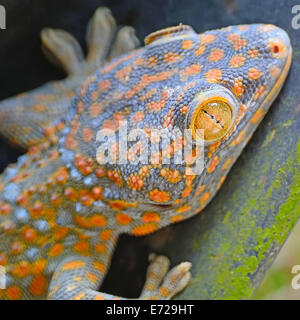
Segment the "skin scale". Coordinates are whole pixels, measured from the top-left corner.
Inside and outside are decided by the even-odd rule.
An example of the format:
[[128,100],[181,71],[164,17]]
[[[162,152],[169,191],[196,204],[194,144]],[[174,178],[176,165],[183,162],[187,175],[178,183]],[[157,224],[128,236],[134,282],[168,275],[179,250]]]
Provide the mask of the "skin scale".
[[[93,70],[99,69],[86,80],[73,101],[75,83],[62,100],[54,94],[53,103],[47,106],[47,121],[44,116],[37,118],[34,112],[44,107],[29,108],[45,97],[34,93],[27,96],[24,106],[9,100],[0,105],[0,121],[7,119],[8,103],[11,108],[19,107],[19,118],[14,119],[12,111],[7,126],[1,126],[2,134],[8,136],[11,141],[25,147],[32,146],[27,154],[22,157],[0,177],[0,218],[1,224],[0,263],[7,268],[7,289],[0,292],[3,299],[35,299],[39,298],[66,299],[110,299],[115,297],[96,291],[105,276],[118,235],[125,232],[138,236],[146,234],[199,213],[212,198],[223,182],[228,172],[280,90],[291,64],[291,46],[287,35],[283,30],[271,25],[234,26],[197,35],[190,27],[182,25],[157,32],[147,37],[145,47],[125,54],[102,67],[116,26],[108,10],[102,8],[97,11],[90,35],[90,54],[86,63],[78,55],[78,47],[70,37],[58,33],[46,39],[46,44],[65,67],[79,83]],[[204,108],[197,108],[209,99],[220,102],[226,96],[232,98],[232,124],[224,136],[215,142],[205,141],[205,171],[199,176],[185,176],[185,165],[146,166],[142,165],[114,165],[100,166],[95,159],[98,144],[95,138],[98,129],[105,127],[114,128],[117,120],[127,120],[130,128],[189,128],[200,125]],[[169,262],[166,257],[158,256],[150,264],[145,286],[140,299],[168,299],[184,288],[190,279],[190,263],[183,263],[168,272]],[[125,43],[118,37],[108,59],[135,48],[138,44],[131,30]],[[21,124],[22,109],[27,110],[26,127],[33,128],[27,134]],[[64,93],[70,79],[55,86]],[[219,113],[209,114],[210,118],[206,123],[214,122]],[[69,48],[67,57],[61,48]],[[44,96],[49,87],[41,87]],[[61,118],[66,109],[67,115]]]

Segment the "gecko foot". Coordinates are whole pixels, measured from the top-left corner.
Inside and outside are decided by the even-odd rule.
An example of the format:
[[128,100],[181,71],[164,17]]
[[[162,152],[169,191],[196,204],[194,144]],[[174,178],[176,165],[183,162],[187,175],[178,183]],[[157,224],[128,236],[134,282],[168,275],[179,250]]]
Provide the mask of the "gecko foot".
[[164,256],[158,256],[154,257],[147,271],[146,281],[143,290],[139,299],[154,300],[165,300],[170,299],[185,288],[188,284],[190,280],[191,276],[190,270],[191,266],[191,262],[185,262],[181,263],[173,268],[169,272],[169,267],[170,263],[168,258]]
[[101,67],[108,61],[122,54],[139,47],[139,41],[136,36],[134,28],[127,26],[120,28],[118,32],[116,23],[109,9],[105,7],[100,7],[95,12],[88,25],[86,39],[88,46],[88,53],[86,59],[79,43],[72,35],[65,31],[60,29],[54,29],[46,28],[41,31],[42,48],[49,60],[57,64],[65,70],[68,75],[84,74],[87,75],[95,71],[95,68]]

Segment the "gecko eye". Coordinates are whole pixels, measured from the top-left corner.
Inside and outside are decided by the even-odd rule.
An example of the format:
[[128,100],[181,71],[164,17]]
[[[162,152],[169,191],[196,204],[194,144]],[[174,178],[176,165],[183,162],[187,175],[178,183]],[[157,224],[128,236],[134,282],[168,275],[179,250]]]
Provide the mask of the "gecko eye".
[[223,101],[219,101],[209,101],[201,104],[197,106],[195,113],[194,122],[192,130],[203,129],[204,140],[209,141],[214,141],[223,138],[230,128],[231,127],[233,115],[232,110],[229,104]]
[[[228,132],[232,126],[237,115],[240,103],[234,95],[228,89],[221,87],[223,88],[214,88],[209,90],[205,90],[197,94],[196,95],[191,103],[191,106],[188,114],[186,118],[186,127],[192,130],[192,134],[194,139],[198,138],[203,139],[206,144],[210,144],[223,138]],[[199,129],[203,131],[198,132]]]

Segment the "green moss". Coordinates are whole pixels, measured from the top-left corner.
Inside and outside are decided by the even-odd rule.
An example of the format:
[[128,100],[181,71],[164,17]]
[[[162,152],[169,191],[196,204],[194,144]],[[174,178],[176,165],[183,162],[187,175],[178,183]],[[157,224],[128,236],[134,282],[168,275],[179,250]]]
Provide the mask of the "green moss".
[[[198,274],[206,268],[212,269],[215,274],[197,278],[194,284],[198,296],[200,286],[200,296],[212,299],[238,299],[251,297],[255,288],[250,278],[265,263],[269,266],[268,253],[274,247],[281,247],[283,243],[296,223],[300,213],[300,139],[295,150],[291,150],[287,158],[278,171],[275,178],[270,184],[263,183],[256,184],[262,176],[267,176],[270,169],[276,168],[276,162],[266,164],[264,168],[260,168],[256,176],[251,177],[250,181],[257,187],[251,189],[251,193],[247,195],[247,200],[239,199],[240,190],[232,194],[231,200],[241,209],[238,214],[228,211],[223,215],[222,224],[227,230],[222,229],[222,239],[218,238],[218,232],[219,224],[213,235],[209,234],[207,241],[210,247],[203,250],[211,251],[207,261],[201,261],[203,265],[199,266]],[[284,186],[281,181],[285,181],[290,176],[289,195],[276,209],[273,200]],[[264,218],[273,219],[263,227],[259,227]],[[202,242],[196,244],[201,251]],[[268,215],[271,210],[274,214]]]
[[[277,179],[272,183],[267,192],[264,201],[270,203],[273,193],[273,189],[280,190],[281,182],[284,178],[287,172],[294,173],[290,187],[289,196],[285,203],[281,204],[274,222],[271,226],[264,229],[257,228],[255,238],[257,245],[255,246],[256,254],[245,259],[244,248],[239,247],[231,254],[236,255],[232,260],[242,264],[238,267],[233,269],[231,264],[224,268],[222,281],[217,284],[224,287],[224,282],[226,283],[231,277],[234,282],[234,288],[228,296],[225,295],[224,298],[236,298],[249,297],[252,292],[249,275],[254,272],[265,257],[265,255],[273,244],[281,246],[296,223],[300,212],[298,206],[300,199],[300,171],[295,169],[295,167],[300,167],[300,139],[297,145],[297,153],[291,152],[286,162],[285,166],[278,171]],[[245,212],[249,212],[254,209],[261,210],[263,215],[266,214],[264,206],[255,199],[249,199],[242,210]],[[243,237],[247,236],[245,233]]]

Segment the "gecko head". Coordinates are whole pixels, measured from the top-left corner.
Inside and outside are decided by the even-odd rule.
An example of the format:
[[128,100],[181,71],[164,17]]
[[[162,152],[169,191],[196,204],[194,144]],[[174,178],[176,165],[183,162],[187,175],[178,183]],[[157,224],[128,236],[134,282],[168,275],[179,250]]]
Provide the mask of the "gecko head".
[[199,208],[203,208],[221,186],[228,172],[251,137],[256,128],[267,112],[280,91],[290,68],[292,55],[292,47],[287,33],[280,28],[273,25],[256,24],[235,26],[207,32],[199,36],[198,49],[201,53],[196,63],[201,65],[201,73],[190,99],[188,111],[185,118],[185,127],[192,130],[194,138],[197,138],[197,131],[201,129],[199,138],[204,140],[204,169],[198,178],[195,186],[200,196],[200,203]]
[[[179,213],[180,219],[184,219],[202,210],[213,197],[225,180],[226,176],[281,89],[291,65],[292,49],[290,41],[286,32],[280,28],[273,25],[255,24],[235,26],[206,32],[200,35],[194,32],[190,27],[181,25],[176,28],[166,29],[148,36],[145,41],[148,46],[159,47],[166,59],[172,61],[174,68],[178,68],[177,78],[174,82],[172,94],[178,98],[169,100],[166,104],[166,109],[172,112],[172,126],[183,129],[190,129],[194,140],[198,139],[203,142],[202,149],[192,162],[197,163],[197,157],[203,160],[203,170],[193,169],[183,172],[183,167],[162,168],[159,175],[172,176],[177,170],[185,178],[175,184],[164,184],[158,179],[165,190],[174,197],[170,214]],[[178,187],[181,183],[181,193],[178,193]],[[184,166],[189,167],[186,157]],[[176,60],[180,61],[176,66]]]
[[260,24],[246,25],[232,26],[199,34],[195,33],[191,27],[182,25],[161,30],[149,35],[144,42],[150,47],[149,55],[157,49],[177,70],[177,80],[172,79],[174,83],[172,93],[178,98],[167,101],[165,109],[172,110],[172,126],[183,129],[189,129],[192,133],[193,139],[203,140],[203,152],[204,170],[194,178],[187,178],[193,181],[190,185],[190,198],[204,196],[198,208],[204,207],[225,180],[226,175],[257,127],[281,89],[291,64],[292,49],[289,38],[286,32],[280,28],[273,25]]
[[[288,36],[283,30],[272,25],[255,24],[230,27],[198,34],[189,26],[180,25],[155,32],[145,39],[146,46],[116,59],[98,71],[85,82],[68,115],[69,127],[61,141],[62,158],[70,168],[76,167],[75,173],[83,175],[90,188],[100,185],[103,189],[103,202],[109,205],[105,210],[121,210],[136,224],[147,225],[139,230],[140,234],[148,233],[167,224],[187,218],[203,209],[223,183],[228,172],[279,92],[290,67],[292,50]],[[192,148],[200,140],[200,153],[183,149],[189,144],[184,134],[185,130],[190,132]],[[195,172],[194,165],[200,158],[203,170]],[[184,153],[183,161],[176,162],[175,157],[180,150]],[[172,139],[170,144],[164,145],[160,135]],[[115,156],[115,162],[106,162],[108,153]],[[120,147],[124,144],[124,137],[128,137],[126,150],[120,151]],[[148,161],[143,162],[144,150]],[[154,130],[162,130],[158,135]]]

